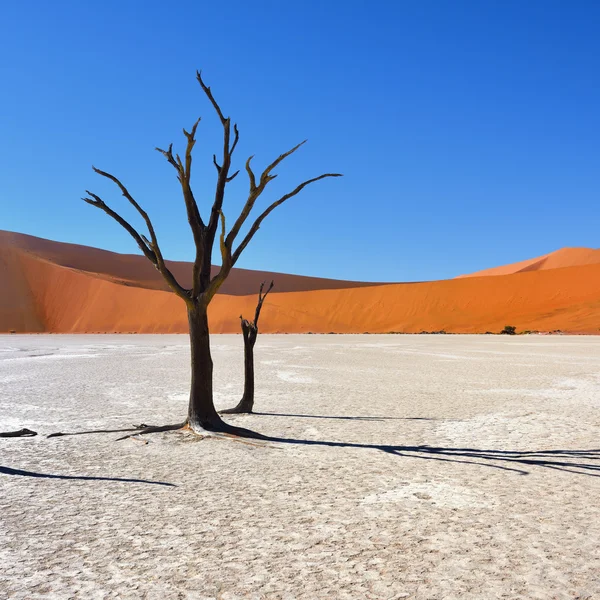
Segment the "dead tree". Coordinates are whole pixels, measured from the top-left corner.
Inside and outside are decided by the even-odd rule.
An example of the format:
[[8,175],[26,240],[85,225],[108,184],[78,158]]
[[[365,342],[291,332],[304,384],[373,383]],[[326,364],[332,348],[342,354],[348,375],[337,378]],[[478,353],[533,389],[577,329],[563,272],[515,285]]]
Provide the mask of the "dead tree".
[[[123,227],[136,242],[143,253],[160,273],[171,290],[185,302],[188,316],[191,352],[191,386],[188,413],[185,423],[194,431],[228,431],[232,429],[223,422],[215,409],[213,399],[213,364],[211,356],[207,311],[209,304],[268,215],[279,206],[302,191],[305,187],[324,178],[341,176],[336,173],[326,173],[302,182],[292,190],[270,204],[254,221],[240,241],[238,237],[258,199],[275,176],[273,172],[279,164],[296,151],[305,141],[279,156],[257,177],[251,166],[252,156],[244,163],[249,180],[248,198],[228,233],[223,209],[226,187],[238,174],[239,170],[231,173],[232,158],[239,140],[238,128],[224,113],[198,70],[197,79],[204,93],[214,108],[223,128],[223,146],[221,158],[213,154],[213,162],[217,172],[214,200],[207,220],[202,218],[191,185],[192,153],[196,140],[195,136],[200,119],[195,122],[189,131],[183,130],[187,142],[184,155],[174,154],[172,144],[166,149],[156,148],[174,169],[180,185],[195,246],[191,289],[187,289],[178,282],[165,262],[151,219],[119,179],[111,174],[93,167],[95,172],[116,184],[125,198],[137,211],[145,222],[149,237],[142,234],[94,193],[88,191],[84,201],[103,211]],[[217,274],[211,278],[212,251],[218,233],[222,265]]]
[[255,312],[254,320],[251,322],[245,319],[240,315],[241,326],[244,343],[244,391],[243,396],[239,403],[235,407],[221,411],[221,414],[229,414],[252,413],[254,402],[254,347],[256,343],[258,332],[258,322],[263,303],[266,297],[275,284],[272,280],[269,287],[263,296],[264,281],[260,287],[258,301]]

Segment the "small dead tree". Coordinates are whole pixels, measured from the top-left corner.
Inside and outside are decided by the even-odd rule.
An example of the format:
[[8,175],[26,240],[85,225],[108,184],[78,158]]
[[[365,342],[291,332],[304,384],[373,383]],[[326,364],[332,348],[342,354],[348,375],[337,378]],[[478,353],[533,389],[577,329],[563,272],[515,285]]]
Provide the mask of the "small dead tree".
[[251,323],[240,315],[241,325],[244,343],[244,391],[243,396],[239,403],[235,407],[221,411],[221,414],[229,414],[252,413],[254,402],[254,347],[256,343],[258,332],[258,322],[263,304],[266,297],[273,287],[274,283],[272,280],[269,287],[263,296],[263,290],[265,282],[261,283],[254,319]]
[[[174,154],[172,144],[166,149],[156,148],[174,169],[180,185],[196,249],[192,275],[192,287],[188,290],[178,282],[166,264],[152,223],[148,215],[120,180],[111,174],[93,167],[94,171],[117,185],[122,194],[141,216],[147,228],[149,237],[142,234],[94,193],[88,191],[84,201],[106,213],[129,233],[146,257],[162,275],[170,289],[184,301],[188,316],[191,352],[191,387],[187,418],[182,424],[151,429],[156,430],[174,429],[186,425],[194,431],[231,431],[235,429],[225,424],[215,409],[213,399],[213,364],[210,349],[209,326],[207,312],[209,304],[268,215],[279,206],[302,191],[306,186],[325,178],[342,176],[336,173],[326,173],[305,181],[269,205],[254,221],[241,241],[236,241],[256,202],[268,185],[277,176],[273,172],[282,162],[304,144],[306,140],[281,155],[267,166],[258,178],[251,167],[252,156],[246,160],[245,167],[249,180],[248,197],[239,215],[228,233],[223,208],[226,186],[238,175],[239,170],[231,173],[232,158],[239,140],[238,128],[224,113],[198,70],[197,80],[220,120],[223,130],[223,149],[220,161],[213,155],[217,176],[214,199],[207,221],[202,218],[191,186],[192,164],[192,153],[196,140],[195,136],[200,119],[195,122],[189,131],[183,130],[187,142],[184,155]],[[220,222],[219,244],[222,264],[217,274],[211,278],[212,253]]]

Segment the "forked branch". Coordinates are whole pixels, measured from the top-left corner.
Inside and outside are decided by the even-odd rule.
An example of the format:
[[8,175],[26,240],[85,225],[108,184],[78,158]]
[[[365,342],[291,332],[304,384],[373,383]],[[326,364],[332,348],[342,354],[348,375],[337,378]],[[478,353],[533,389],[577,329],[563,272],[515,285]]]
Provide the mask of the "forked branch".
[[210,87],[205,84],[202,78],[201,71],[197,71],[197,79],[202,89],[214,108],[220,120],[223,127],[223,150],[222,163],[219,164],[215,154],[213,157],[213,162],[217,170],[218,174],[214,200],[209,221],[207,228],[207,243],[211,248],[214,241],[223,204],[226,184],[234,179],[238,172],[234,173],[230,178],[229,173],[232,156],[239,140],[239,131],[236,123],[234,126],[234,140],[231,144],[231,121],[229,117],[225,117],[223,112],[213,95]]
[[266,282],[262,282],[260,287],[259,294],[259,298],[255,312],[254,323],[255,328],[258,329],[258,322],[263,303],[266,298],[268,294],[274,286],[274,281],[271,282],[267,290],[263,296],[263,289]]
[[229,247],[233,247],[233,243],[253,208],[256,201],[266,187],[269,182],[276,178],[276,175],[271,175],[272,171],[286,158],[298,150],[307,141],[305,140],[288,151],[282,154],[269,165],[266,168],[261,175],[258,186],[256,184],[256,178],[250,164],[253,156],[250,156],[247,161],[245,167],[249,177],[249,181],[250,185],[248,198],[240,214],[227,238]]
[[269,206],[255,221],[247,234],[232,255],[232,267],[236,263],[240,256],[260,227],[265,218],[276,208],[299,193],[303,189],[310,184],[328,177],[339,177],[343,175],[335,173],[327,173],[308,180],[300,184],[291,192],[283,196]]
[[294,147],[288,151],[282,154],[266,168],[261,177],[261,180],[266,179],[273,180],[277,175],[270,175],[270,173],[286,158],[297,151],[299,148],[307,142],[307,140],[304,140],[298,144]]
[[103,211],[123,227],[131,236],[136,242],[148,260],[150,260],[161,274],[169,286],[173,291],[187,302],[189,302],[190,297],[186,290],[180,285],[166,265],[159,247],[154,228],[147,214],[133,198],[122,183],[115,177],[94,167],[94,171],[116,183],[122,191],[124,195],[143,217],[147,225],[151,240],[148,240],[144,235],[139,233],[132,225],[111,208],[97,195],[87,190],[86,191],[89,197],[82,198],[83,201]]
[[86,189],[86,193],[91,197],[83,197],[82,200],[87,203],[103,211],[107,214],[123,227],[131,236],[136,242],[146,257],[156,266],[157,264],[157,259],[155,254],[149,245],[137,231],[137,230],[118,214],[114,211],[97,195]]
[[154,148],[163,155],[167,160],[175,169],[177,173],[178,180],[181,182],[181,174],[180,165],[175,159],[173,155],[172,148],[173,150],[173,144],[171,143],[168,148],[168,150],[165,150],[158,147]]
[[195,242],[200,241],[204,224],[201,218],[197,204],[190,186],[192,163],[192,151],[196,141],[195,136],[197,128],[201,118],[198,118],[192,127],[190,133],[183,129],[183,132],[187,140],[185,156],[185,166],[179,155],[174,156],[172,150],[173,146],[172,142],[166,150],[157,147],[156,150],[161,153],[174,168],[177,173],[177,177],[181,185],[189,221],[194,237]]
[[153,226],[148,215],[135,200],[120,180],[111,174],[101,170],[93,166],[93,170],[98,174],[114,182],[120,189],[123,195],[134,207],[142,217],[144,220],[151,237],[152,243],[152,248],[158,257],[160,253],[157,240]]
[[183,132],[187,140],[185,155],[185,164],[178,155],[173,156],[172,143],[167,150],[156,147],[157,151],[164,155],[168,162],[175,168],[182,190],[189,225],[192,231],[196,251],[196,255],[193,268],[192,280],[193,284],[192,295],[196,296],[198,292],[200,273],[205,250],[204,243],[205,225],[201,217],[191,186],[192,155],[192,151],[196,142],[195,135],[201,118],[197,118],[189,133],[184,127]]

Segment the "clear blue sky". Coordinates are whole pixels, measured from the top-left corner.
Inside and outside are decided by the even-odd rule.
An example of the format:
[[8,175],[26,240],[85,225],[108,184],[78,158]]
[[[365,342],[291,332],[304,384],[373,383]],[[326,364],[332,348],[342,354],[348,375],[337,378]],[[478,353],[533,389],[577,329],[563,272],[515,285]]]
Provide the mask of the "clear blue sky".
[[[345,178],[319,182],[277,210],[263,226],[237,266],[340,278],[391,281],[437,279],[531,257],[565,246],[600,246],[600,7],[597,1],[356,1],[248,2],[156,1],[3,2],[0,7],[0,228],[124,252],[138,252],[133,240],[107,216],[78,200],[86,188],[97,192],[116,209],[135,219],[119,193],[91,171],[91,164],[119,175],[154,219],[165,256],[186,261],[193,257],[192,242],[174,172],[153,147],[184,144],[181,130],[202,115],[195,155],[195,184],[204,214],[209,208],[215,175],[210,156],[220,147],[220,125],[194,78],[199,67],[226,113],[239,124],[242,139],[236,152],[239,163],[254,153],[257,168],[306,137],[310,142],[281,168],[271,194],[263,198],[261,206],[304,179],[328,170],[342,172]],[[248,183],[241,173],[225,202],[231,223],[244,198]]]

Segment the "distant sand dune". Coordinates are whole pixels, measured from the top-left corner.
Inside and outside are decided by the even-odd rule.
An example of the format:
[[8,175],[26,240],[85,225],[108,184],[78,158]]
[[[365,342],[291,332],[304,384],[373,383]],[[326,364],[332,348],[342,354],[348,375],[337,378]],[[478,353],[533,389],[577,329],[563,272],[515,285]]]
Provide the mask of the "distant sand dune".
[[[600,330],[600,250],[566,249],[544,257],[509,266],[512,274],[501,275],[496,268],[496,277],[476,276],[442,281],[396,284],[375,284],[339,281],[253,271],[236,270],[210,306],[211,329],[216,333],[239,332],[239,314],[250,315],[254,310],[259,281],[274,277],[277,293],[270,294],[261,317],[262,332],[293,333],[371,333],[437,331],[460,333],[497,332],[509,323],[519,330],[562,331],[597,334]],[[0,232],[0,332],[103,332],[175,333],[188,331],[184,303],[172,293],[164,291],[153,267],[142,256],[122,255],[86,247],[59,243],[14,233]],[[172,263],[175,273],[184,281],[189,275],[189,263]],[[578,259],[584,264],[567,266]]]
[[459,276],[458,278],[490,276],[506,275],[511,274],[533,271],[546,270],[591,264],[600,264],[600,249],[580,248],[563,248],[543,256],[515,263],[484,270],[469,274]]

